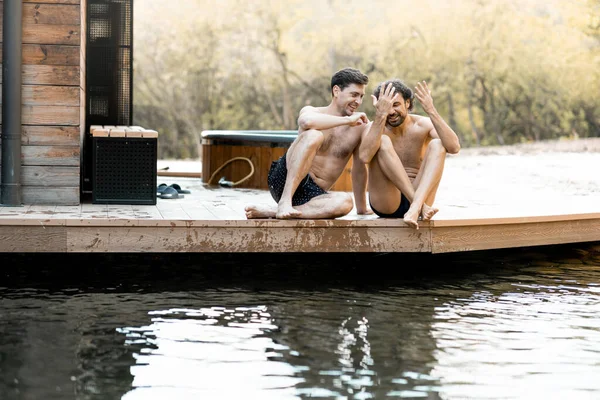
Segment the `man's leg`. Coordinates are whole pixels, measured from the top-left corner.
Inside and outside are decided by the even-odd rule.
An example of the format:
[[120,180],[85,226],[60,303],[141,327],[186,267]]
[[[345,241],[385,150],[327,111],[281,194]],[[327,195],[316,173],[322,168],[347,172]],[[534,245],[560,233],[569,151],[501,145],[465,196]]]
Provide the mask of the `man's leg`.
[[381,142],[380,147],[374,157],[382,172],[388,180],[392,182],[398,190],[404,194],[411,203],[414,197],[414,189],[411,181],[407,174],[403,165],[395,150],[389,137],[384,134],[381,138]]
[[[286,172],[284,177],[273,179],[284,181],[281,196],[276,196],[273,193],[274,198],[279,198],[278,204],[274,206],[266,205],[250,205],[245,207],[245,211],[247,219],[260,218],[279,218],[283,219],[298,218],[303,218],[301,209],[292,206],[292,198],[302,180],[307,176],[317,151],[323,140],[323,136],[321,132],[317,130],[304,131],[287,151],[284,159]],[[281,173],[274,172],[276,175]]]
[[[293,216],[288,218],[316,219],[337,218],[346,215],[351,212],[354,206],[352,196],[345,192],[332,192],[314,197],[306,203],[293,207],[301,213],[297,217]],[[245,211],[247,219],[268,218],[276,218],[277,206],[266,205],[253,205],[245,207]]]
[[346,215],[352,211],[353,207],[353,202],[352,197],[349,193],[343,192],[331,192],[314,197],[306,203],[294,208],[301,212],[300,216],[295,218],[312,219],[316,219],[337,218]]
[[421,169],[418,174],[413,183],[416,188],[409,210],[405,213],[404,220],[407,225],[414,227],[418,229],[418,225],[417,221],[420,214],[423,213],[423,220],[430,220],[437,210],[432,214],[425,209],[425,201],[433,201],[442,176],[446,155],[446,151],[442,144],[440,139],[433,139],[428,145]]
[[[389,186],[390,182],[400,192],[413,204],[416,195],[415,186],[415,182],[411,182],[401,161],[396,152],[388,136],[382,136],[380,148],[371,162],[369,170],[369,192],[370,198],[375,200],[382,209],[378,209],[376,204],[372,205],[379,211],[385,213],[392,213],[396,211],[400,204],[400,194],[393,191]],[[418,229],[417,219],[421,212],[424,220],[430,219],[438,210],[421,201],[415,219],[404,220],[407,224]],[[372,179],[372,171],[377,175]],[[374,186],[371,184],[380,182]]]
[[[380,150],[375,155],[369,164],[368,169],[368,186],[369,202],[372,208],[383,214],[394,214],[398,209],[401,202],[401,191],[397,188],[396,184],[392,181],[382,166],[386,165],[380,158],[385,154]],[[403,172],[405,170],[401,167]]]
[[305,178],[309,171],[315,156],[324,139],[322,132],[315,130],[308,130],[299,134],[297,141],[293,143],[286,153],[287,165],[287,176],[283,192],[278,204],[276,214],[276,218],[281,219],[300,218],[302,213],[301,209],[292,207],[292,198],[301,181]]

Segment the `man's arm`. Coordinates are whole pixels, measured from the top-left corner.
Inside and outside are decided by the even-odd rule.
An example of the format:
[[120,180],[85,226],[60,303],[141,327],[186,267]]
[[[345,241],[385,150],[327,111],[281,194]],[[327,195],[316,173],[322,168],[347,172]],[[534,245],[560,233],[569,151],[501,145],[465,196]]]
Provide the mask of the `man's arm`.
[[361,112],[355,112],[350,116],[338,116],[322,113],[317,108],[310,106],[305,106],[300,110],[298,121],[299,130],[300,132],[311,129],[324,130],[339,126],[347,125],[354,126],[367,123],[368,119],[365,113]]
[[374,156],[379,148],[380,147],[381,137],[383,133],[389,112],[393,106],[394,102],[398,99],[399,94],[395,93],[395,89],[391,82],[386,88],[382,88],[378,99],[373,95],[371,96],[373,100],[373,104],[376,109],[375,118],[363,132],[361,143],[358,154],[359,158],[362,163],[368,164]]
[[359,160],[358,155],[358,147],[353,154],[351,174],[352,180],[352,187],[357,214],[373,214],[372,210],[367,205],[367,198],[366,191],[367,193],[368,170],[366,165]]
[[417,83],[415,95],[420,102],[424,110],[428,115],[433,125],[433,129],[429,133],[434,137],[439,137],[447,152],[451,154],[457,154],[461,148],[458,136],[439,114],[433,103],[431,93],[425,81]]

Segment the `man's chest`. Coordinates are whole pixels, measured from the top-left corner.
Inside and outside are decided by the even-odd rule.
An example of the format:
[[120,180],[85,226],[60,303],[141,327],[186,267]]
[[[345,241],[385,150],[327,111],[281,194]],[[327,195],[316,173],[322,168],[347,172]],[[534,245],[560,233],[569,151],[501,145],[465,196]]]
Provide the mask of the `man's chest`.
[[348,158],[352,153],[358,144],[360,139],[360,132],[356,129],[347,129],[335,128],[324,133],[324,140],[319,153],[331,155],[337,158],[344,159]]
[[406,166],[417,166],[421,163],[423,155],[423,150],[426,146],[426,136],[418,133],[412,132],[401,136],[388,135],[392,140],[393,148],[402,162]]

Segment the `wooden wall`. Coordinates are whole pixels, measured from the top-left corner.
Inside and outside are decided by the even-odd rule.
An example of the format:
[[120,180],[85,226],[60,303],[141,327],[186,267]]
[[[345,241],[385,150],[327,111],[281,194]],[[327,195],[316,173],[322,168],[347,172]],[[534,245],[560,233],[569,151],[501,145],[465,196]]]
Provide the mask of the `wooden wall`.
[[[22,197],[24,205],[41,204],[64,205],[80,205],[80,166],[81,142],[84,126],[84,114],[83,83],[84,50],[81,45],[85,40],[85,29],[82,29],[83,13],[85,7],[84,0],[45,0],[41,1],[23,0],[22,101],[22,144],[21,151],[22,169]],[[2,15],[0,14],[0,41],[2,41]],[[0,13],[5,8],[0,0]]]
[[[287,148],[281,147],[272,147],[249,142],[238,145],[228,145],[207,140],[202,141],[202,180],[205,184],[213,177],[211,184],[217,185],[220,178],[224,177],[234,183],[239,183],[236,187],[241,188],[268,189],[267,177],[272,162],[277,160],[286,152]],[[330,190],[352,192],[352,182],[351,177],[352,157],[347,164],[342,174]],[[254,172],[248,163],[245,158],[253,164]]]

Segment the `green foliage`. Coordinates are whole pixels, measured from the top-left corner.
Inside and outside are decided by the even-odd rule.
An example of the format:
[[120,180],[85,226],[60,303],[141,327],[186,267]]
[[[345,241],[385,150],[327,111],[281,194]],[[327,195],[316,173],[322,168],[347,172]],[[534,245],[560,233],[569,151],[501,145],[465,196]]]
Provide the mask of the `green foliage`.
[[[407,0],[285,0],[259,0],[251,2],[243,0],[179,0],[173,4],[160,0],[135,0],[134,119],[136,124],[160,130],[159,158],[179,158],[198,157],[199,132],[209,129],[296,129],[297,112],[306,104],[325,105],[331,100],[329,81],[333,72],[345,66],[353,66],[368,74],[370,82],[362,108],[372,119],[374,111],[370,94],[380,81],[397,76],[413,88],[417,81],[426,80],[432,89],[436,108],[459,134],[463,146],[505,144],[578,136],[583,137],[600,136],[600,103],[597,95],[600,91],[600,3],[596,0],[498,0],[492,3],[473,0],[422,0],[417,4]],[[417,103],[414,112],[423,114]]]

